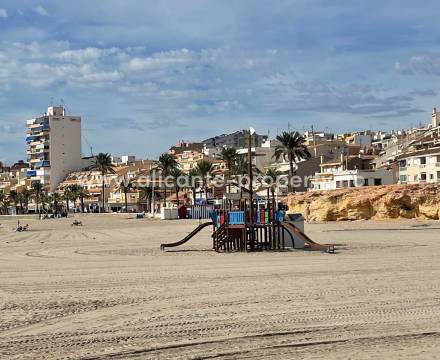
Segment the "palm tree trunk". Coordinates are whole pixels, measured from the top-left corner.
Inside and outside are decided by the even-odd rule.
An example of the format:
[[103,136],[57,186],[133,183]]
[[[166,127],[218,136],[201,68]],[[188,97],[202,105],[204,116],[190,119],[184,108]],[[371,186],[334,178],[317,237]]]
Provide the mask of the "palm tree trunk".
[[40,214],[39,201],[39,195],[37,195],[36,198],[36,209],[38,214],[40,215],[41,213]]
[[179,207],[179,189],[176,185],[175,192],[176,190],[176,195],[177,207]]
[[102,211],[99,211],[103,213],[105,212],[105,185],[104,174],[102,174]]
[[82,196],[80,197],[81,205],[81,209],[82,213],[86,212],[83,210],[85,210],[84,205],[84,197]]
[[127,190],[124,191],[125,203],[125,212],[128,213],[128,203],[127,194]]
[[267,188],[267,209],[269,210],[270,195],[270,190],[271,189]]
[[69,208],[69,199],[66,199],[66,211],[68,214],[70,209]]
[[294,169],[293,171],[293,160],[290,156],[289,158],[289,181],[288,188],[289,192],[293,192],[293,188],[292,183]]
[[164,203],[163,201],[164,208],[166,205],[166,193],[167,195],[166,189],[166,185],[165,183],[164,192]]
[[227,166],[228,166],[228,171],[227,175],[228,174],[227,178],[228,184],[228,193],[232,192],[231,191],[231,184],[230,184],[232,169],[232,164],[230,161]]

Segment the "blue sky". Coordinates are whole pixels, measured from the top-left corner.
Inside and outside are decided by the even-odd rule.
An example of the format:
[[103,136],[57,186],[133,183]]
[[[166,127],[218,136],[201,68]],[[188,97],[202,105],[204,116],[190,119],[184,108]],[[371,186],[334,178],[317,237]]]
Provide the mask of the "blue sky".
[[129,153],[142,157],[156,156],[180,139],[201,140],[216,134],[253,126],[258,132],[273,135],[290,125],[291,129],[301,130],[311,128],[340,132],[365,129],[398,129],[429,121],[432,107],[439,104],[440,51],[437,46],[440,36],[437,15],[440,5],[437,1],[425,0],[422,5],[414,1],[345,0],[239,1],[170,1],[112,0],[40,1],[0,0],[0,161],[10,162],[25,157],[25,119],[44,113],[52,98],[55,104],[63,100],[70,114],[83,116],[83,152],[88,155],[88,143],[97,152]]

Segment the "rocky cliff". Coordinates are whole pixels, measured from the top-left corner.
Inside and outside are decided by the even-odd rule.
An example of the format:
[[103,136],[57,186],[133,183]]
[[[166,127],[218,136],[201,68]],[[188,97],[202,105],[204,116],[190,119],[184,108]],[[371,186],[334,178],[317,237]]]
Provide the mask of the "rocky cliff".
[[298,195],[291,195],[287,197],[288,212],[299,212],[303,214],[307,221],[317,222],[322,221],[332,221],[376,219],[417,218],[433,219],[438,220],[440,216],[440,187],[433,184],[423,185],[398,185],[356,188],[327,191],[311,192]]

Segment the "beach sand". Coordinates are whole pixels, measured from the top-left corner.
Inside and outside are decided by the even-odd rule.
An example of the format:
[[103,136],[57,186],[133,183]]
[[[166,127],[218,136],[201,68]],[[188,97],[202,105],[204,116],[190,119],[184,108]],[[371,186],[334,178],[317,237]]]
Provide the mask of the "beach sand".
[[16,220],[0,217],[0,359],[11,359],[294,359],[429,359],[440,358],[440,223],[429,221],[359,222],[306,225],[306,232],[318,242],[337,244],[337,254],[303,251],[219,254],[211,251],[210,228],[205,229],[196,238],[174,251],[160,253],[159,244],[178,240],[195,228],[197,221],[130,220],[127,215],[89,215],[81,217],[84,227],[70,227],[72,219],[37,221],[35,217],[21,221],[30,225],[31,231],[24,233],[11,232]]

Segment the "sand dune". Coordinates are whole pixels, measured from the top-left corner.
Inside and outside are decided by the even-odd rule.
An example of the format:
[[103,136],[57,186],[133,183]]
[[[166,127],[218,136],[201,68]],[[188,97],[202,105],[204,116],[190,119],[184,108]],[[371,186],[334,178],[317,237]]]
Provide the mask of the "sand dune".
[[338,244],[337,254],[298,251],[278,253],[218,254],[210,251],[209,228],[177,251],[160,252],[159,243],[177,240],[193,230],[197,221],[168,222],[129,219],[125,216],[83,216],[84,227],[71,228],[71,219],[42,221],[27,219],[32,231],[25,233],[12,233],[14,221],[0,217],[0,359],[208,359],[264,358],[277,359],[400,359],[405,358],[436,359],[440,350],[440,223],[431,221],[358,222],[307,225],[306,230],[312,238],[322,242]]

